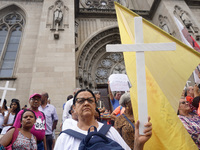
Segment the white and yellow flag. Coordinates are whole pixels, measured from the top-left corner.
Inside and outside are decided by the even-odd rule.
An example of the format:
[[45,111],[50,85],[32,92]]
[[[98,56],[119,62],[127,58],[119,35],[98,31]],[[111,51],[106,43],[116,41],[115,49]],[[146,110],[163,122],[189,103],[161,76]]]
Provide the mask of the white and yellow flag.
[[[148,113],[151,118],[151,121],[153,125],[153,134],[151,138],[145,145],[145,150],[199,150],[186,130],[177,116],[177,109],[179,104],[179,100],[183,89],[186,82],[192,72],[200,62],[200,54],[191,48],[187,46],[156,26],[147,21],[143,18],[143,23],[144,43],[159,43],[176,42],[176,51],[149,52],[145,52],[145,57],[147,89]],[[139,16],[126,8],[116,3],[115,5],[122,44],[135,44],[134,27],[134,17]],[[139,119],[138,118],[137,91],[136,61],[135,52],[124,52],[124,56],[126,68],[127,73],[131,83],[132,87],[130,91],[135,120]]]

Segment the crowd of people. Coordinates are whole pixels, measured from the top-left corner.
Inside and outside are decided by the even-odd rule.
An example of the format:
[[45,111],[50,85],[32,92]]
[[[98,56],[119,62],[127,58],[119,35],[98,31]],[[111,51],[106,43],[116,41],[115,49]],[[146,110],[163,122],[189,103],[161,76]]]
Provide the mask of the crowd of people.
[[0,117],[1,115],[0,123],[2,128],[1,134],[5,134],[0,140],[0,150],[8,149],[19,150],[52,150],[54,145],[53,146],[53,141],[55,141],[55,131],[58,120],[57,112],[54,106],[50,104],[48,93],[45,92],[41,94],[35,93],[29,96],[29,100],[30,108],[26,108],[20,109],[20,101],[17,99],[12,99],[11,104],[9,110],[7,106],[6,107],[7,102],[5,99],[1,109],[0,110]]
[[[96,90],[92,91],[89,89],[85,89],[75,88],[73,95],[67,96],[67,101],[63,106],[63,112],[61,130],[60,134],[56,140],[55,131],[58,121],[58,117],[55,106],[51,105],[48,93],[44,92],[40,94],[37,93],[30,95],[29,100],[30,108],[24,108],[20,109],[20,101],[17,99],[12,99],[9,107],[7,107],[7,101],[4,100],[3,105],[0,109],[0,133],[5,135],[0,140],[0,150],[9,149],[10,146],[12,149],[41,150],[49,150],[53,149],[58,150],[62,149],[67,150],[74,150],[89,146],[98,147],[108,149],[108,145],[105,141],[111,142],[112,147],[128,150],[131,149],[138,150],[142,150],[145,144],[150,138],[152,134],[152,126],[149,116],[148,121],[145,125],[144,135],[139,135],[139,121],[135,121],[132,107],[130,93],[128,92],[112,92],[108,83],[108,91],[111,109],[109,110],[110,115],[106,121],[101,119],[102,115],[101,114],[107,111],[104,101],[101,100],[101,92]],[[193,86],[189,86],[184,89],[179,102],[178,115],[184,126],[200,150],[200,87],[196,84]],[[92,138],[88,136],[94,136]]]

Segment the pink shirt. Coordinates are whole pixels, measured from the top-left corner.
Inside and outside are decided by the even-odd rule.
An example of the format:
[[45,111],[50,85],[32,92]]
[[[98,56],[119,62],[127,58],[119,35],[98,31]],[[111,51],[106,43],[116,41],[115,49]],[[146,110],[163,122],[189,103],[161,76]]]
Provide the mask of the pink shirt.
[[[39,112],[32,111],[35,113],[36,117],[36,121],[31,130],[31,133],[37,138],[37,142],[38,141],[44,140],[43,139],[45,135],[45,133],[46,127],[45,118],[42,112],[38,111]],[[21,116],[24,110],[21,110],[17,115],[17,116],[13,125],[14,127],[19,128],[20,128],[21,124],[20,122],[21,118]]]

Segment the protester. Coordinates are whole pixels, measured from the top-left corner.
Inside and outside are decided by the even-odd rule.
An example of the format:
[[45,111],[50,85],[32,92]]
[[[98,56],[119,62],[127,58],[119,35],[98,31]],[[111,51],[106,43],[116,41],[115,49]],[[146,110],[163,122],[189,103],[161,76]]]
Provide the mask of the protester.
[[4,117],[4,121],[3,128],[1,134],[5,134],[7,131],[13,124],[16,117],[16,116],[20,110],[20,106],[19,101],[18,99],[13,99],[11,100],[10,109],[5,113]]
[[52,105],[47,103],[49,97],[47,92],[43,92],[41,95],[41,106],[38,107],[39,111],[43,112],[45,114],[46,118],[45,117],[46,121],[46,124],[47,128],[45,132],[46,140],[46,142],[47,150],[52,150],[53,138],[52,133],[53,135],[53,132],[56,128],[58,120],[57,111],[56,113],[56,108]]
[[183,98],[182,97],[179,101],[178,116],[181,121],[195,143],[198,147],[200,150],[200,137],[199,139],[200,131],[200,117],[194,113],[191,112],[191,109],[189,105],[189,102],[187,101]]
[[190,86],[185,89],[186,91],[186,99],[191,105],[194,97],[194,90],[193,86]]
[[116,118],[114,127],[119,133],[127,144],[128,144],[131,149],[133,149],[134,145],[134,127],[135,129],[134,122],[135,124],[133,113],[131,102],[130,93],[124,93],[121,97],[119,101],[119,103],[123,108],[124,106],[125,110],[124,114],[121,115]]
[[114,110],[119,106],[119,100],[121,96],[121,92],[118,91],[114,93],[114,97],[110,88],[109,81],[108,83],[108,90],[111,103],[113,107],[113,111]]
[[[36,121],[32,128],[31,127],[31,132],[37,139],[37,149],[40,150],[46,150],[46,142],[45,131],[46,129],[45,116],[42,112],[38,110],[39,105],[40,107],[41,101],[41,95],[36,93],[34,94],[32,94],[29,99],[30,108],[28,108],[34,112],[36,117]],[[20,128],[21,124],[20,122],[22,114],[24,111],[25,110],[21,110],[18,114],[16,118],[13,126],[17,128]]]
[[[95,109],[96,107],[96,100],[95,96],[91,90],[87,89],[81,89],[83,90],[79,90],[75,95],[73,99],[74,109],[78,117],[78,122],[74,123],[74,125],[72,126],[68,126],[68,128],[74,130],[83,134],[87,135],[88,129],[92,126],[96,127],[98,132],[103,125],[103,124],[97,121],[94,116],[96,111]],[[82,140],[80,140],[69,135],[64,133],[62,133],[57,139],[55,147],[55,150],[60,150],[64,149],[71,150],[77,150],[81,141]],[[124,141],[117,131],[112,127],[111,127],[107,133],[106,136],[115,141],[120,145],[126,150],[127,150],[131,149],[129,147]],[[151,128],[151,123],[150,126]]]
[[[66,121],[65,120],[65,119],[72,118],[72,117],[69,113],[69,109],[70,111],[72,104],[73,106],[73,98],[69,99],[71,100],[67,100],[67,102],[65,104],[62,117],[62,122]],[[76,88],[75,90],[74,88],[74,96],[79,89],[80,91],[80,88]]]
[[[4,100],[4,104],[3,102],[2,109],[0,106],[0,134],[3,128],[4,120],[4,116],[7,111],[7,108],[6,104],[7,102],[5,98]],[[1,100],[0,98],[0,102],[1,104]]]
[[[19,128],[11,128],[0,140],[0,145],[1,145],[0,149],[2,149],[2,150],[10,144],[12,140],[12,138],[15,138],[14,134],[17,134],[17,137],[12,145],[12,150],[37,150],[36,138],[33,135],[30,131],[32,128],[36,120],[36,117],[33,111],[29,110],[24,110],[22,114],[21,115],[20,124],[21,122],[21,127]],[[17,130],[19,131],[16,131]]]
[[104,102],[100,100],[101,96],[101,92],[99,91],[95,91],[93,92],[96,98],[97,108],[98,108],[100,113],[106,112],[105,111],[105,107]]

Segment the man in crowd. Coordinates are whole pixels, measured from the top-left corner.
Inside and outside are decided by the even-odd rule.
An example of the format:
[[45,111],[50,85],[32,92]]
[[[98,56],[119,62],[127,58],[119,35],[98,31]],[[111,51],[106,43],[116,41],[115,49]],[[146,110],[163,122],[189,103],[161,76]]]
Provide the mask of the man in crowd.
[[186,89],[187,97],[186,95],[186,100],[191,104],[193,100],[194,96],[194,90],[193,86],[188,86]]
[[[72,118],[71,114],[69,112],[71,109],[72,104],[73,106],[73,98],[72,98],[66,102],[64,108],[63,112],[62,121],[63,123],[66,119],[71,118]],[[80,88],[76,88],[74,91],[74,96],[79,89],[80,91]]]
[[111,103],[113,107],[113,111],[114,110],[119,106],[119,100],[121,96],[121,92],[119,91],[118,91],[114,93],[114,97],[110,88],[109,81],[108,84],[108,90]]
[[52,135],[55,128],[56,130],[57,121],[58,123],[58,118],[55,107],[52,105],[47,103],[48,99],[49,98],[48,93],[44,92],[41,95],[41,107],[40,105],[39,110],[43,112],[45,114],[46,118],[46,122],[47,130],[45,132],[46,140],[47,150],[52,150],[53,139]]

